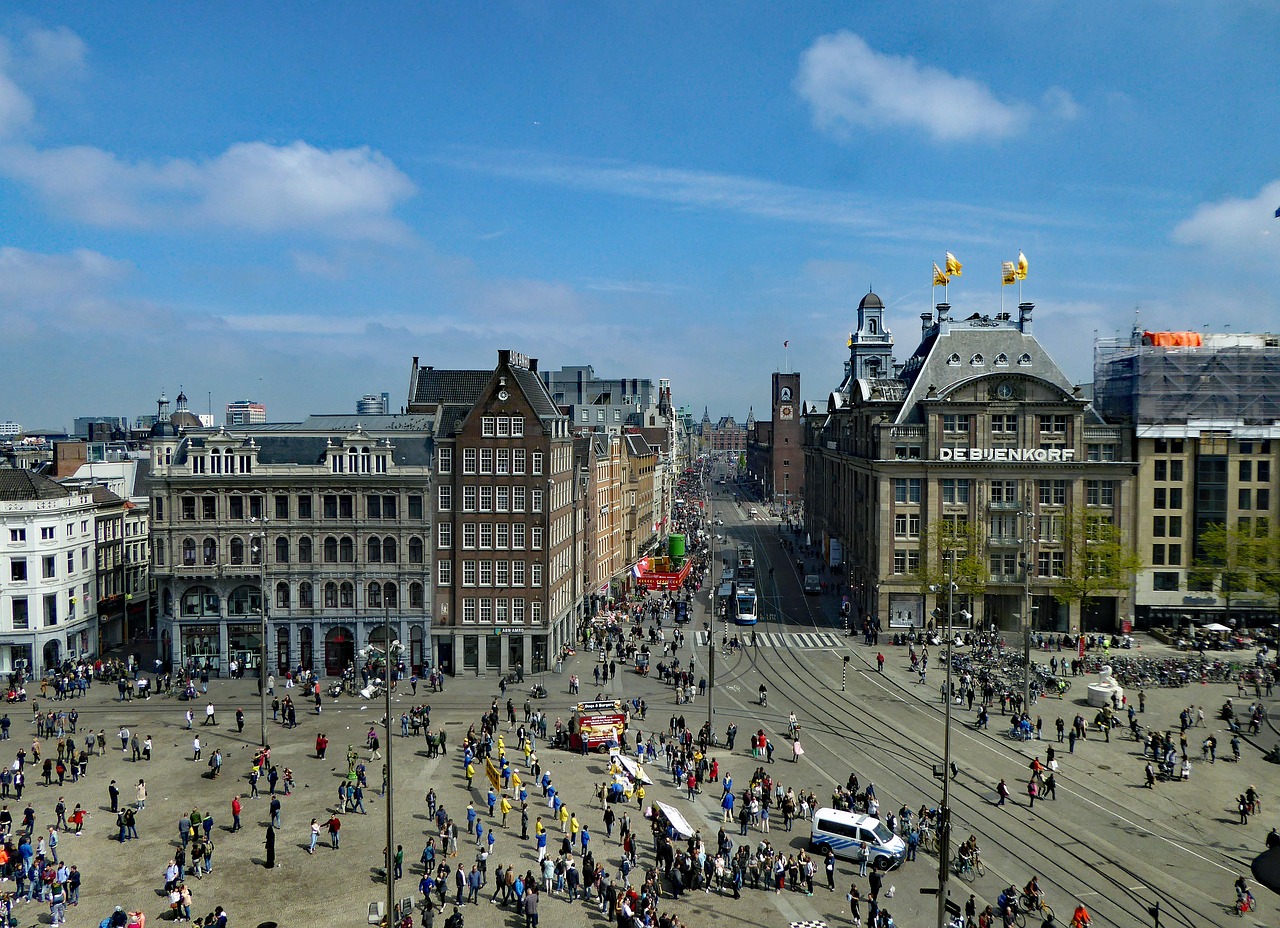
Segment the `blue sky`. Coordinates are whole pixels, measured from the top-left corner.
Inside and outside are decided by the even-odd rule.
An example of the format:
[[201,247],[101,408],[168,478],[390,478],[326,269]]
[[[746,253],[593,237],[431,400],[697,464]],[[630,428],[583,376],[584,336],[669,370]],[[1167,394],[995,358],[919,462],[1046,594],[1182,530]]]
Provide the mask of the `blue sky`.
[[901,358],[911,351],[930,300],[930,265],[950,249],[966,267],[949,291],[956,313],[998,309],[1000,263],[1024,250],[1030,265],[1023,298],[1036,302],[1038,332],[1074,379],[1090,380],[1092,336],[1127,333],[1139,307],[1144,328],[1279,330],[1274,279],[1280,256],[1280,107],[1276,107],[1280,9],[1274,2],[1030,2],[808,4],[418,3],[134,4],[8,2],[0,11],[0,416],[38,427],[69,426],[73,415],[143,413],[184,386],[198,412],[246,396],[266,402],[273,420],[352,409],[359,394],[386,391],[402,404],[412,355],[437,366],[491,367],[497,348],[512,347],[552,365],[591,363],[602,376],[671,377],[675,402],[737,415],[767,407],[768,373],[786,364],[802,373],[804,398],[820,402],[838,382],[857,303],[870,285],[885,299]]

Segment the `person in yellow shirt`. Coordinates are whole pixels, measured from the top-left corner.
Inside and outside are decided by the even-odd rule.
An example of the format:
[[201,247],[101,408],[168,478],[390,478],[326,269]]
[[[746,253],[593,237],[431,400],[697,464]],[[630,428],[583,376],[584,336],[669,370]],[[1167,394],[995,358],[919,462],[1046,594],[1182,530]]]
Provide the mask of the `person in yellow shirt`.
[[577,843],[579,833],[581,826],[575,815],[572,815],[569,823],[571,843]]
[[562,834],[568,835],[570,814],[567,805],[562,805],[559,811],[559,819],[562,830]]
[[541,816],[538,816],[535,823],[535,834],[540,836],[546,831]]
[[635,795],[637,799],[638,806],[643,809],[644,804],[645,792],[644,786],[641,782],[637,781],[637,785],[635,791]]
[[503,796],[499,804],[499,810],[501,814],[501,823],[504,828],[507,822],[507,816],[512,807],[510,800],[505,796]]
[[473,763],[468,762],[465,772],[466,780],[466,784],[469,791],[472,787],[472,783],[475,775],[475,768]]

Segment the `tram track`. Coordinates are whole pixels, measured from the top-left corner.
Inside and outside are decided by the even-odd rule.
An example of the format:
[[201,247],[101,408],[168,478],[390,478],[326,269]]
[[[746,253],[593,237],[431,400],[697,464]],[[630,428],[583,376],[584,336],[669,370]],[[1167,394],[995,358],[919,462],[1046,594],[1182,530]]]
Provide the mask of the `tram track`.
[[[1176,890],[1131,866],[1132,855],[1119,850],[1096,834],[1068,837],[1061,827],[1032,812],[1032,817],[1010,815],[997,822],[987,797],[991,787],[961,780],[952,782],[953,835],[962,835],[966,829],[977,831],[988,850],[988,863],[995,848],[1012,860],[1021,861],[1075,898],[1086,896],[1098,919],[1122,926],[1148,924],[1150,896],[1159,895],[1165,924],[1190,926],[1219,921],[1226,909],[1221,902],[1194,886],[1181,886]],[[768,684],[776,701],[787,696],[819,722],[818,730],[862,749],[870,763],[884,771],[891,783],[925,796],[934,796],[938,788],[932,772],[932,756],[910,751],[907,733],[881,721],[874,712],[855,712],[844,700],[818,699],[798,681],[813,678],[813,668],[800,655],[781,648],[770,651],[770,660],[763,660],[757,649],[746,648],[732,666],[734,680],[743,681],[753,672]],[[1114,800],[1079,784],[1074,777],[1059,777],[1060,787],[1115,822],[1161,841],[1172,841],[1110,808]],[[749,522],[743,526],[761,559],[774,565],[778,544]],[[927,717],[936,712],[899,684],[887,679],[882,687],[887,698],[899,699]],[[1025,756],[988,737],[986,747],[1008,762],[1025,762]],[[816,631],[824,630],[825,616],[815,616],[806,599],[807,623]],[[868,671],[871,665],[851,650],[851,655]],[[1195,896],[1204,903],[1193,907],[1188,897]],[[780,603],[774,578],[774,598]],[[1007,881],[1020,886],[1021,878]]]

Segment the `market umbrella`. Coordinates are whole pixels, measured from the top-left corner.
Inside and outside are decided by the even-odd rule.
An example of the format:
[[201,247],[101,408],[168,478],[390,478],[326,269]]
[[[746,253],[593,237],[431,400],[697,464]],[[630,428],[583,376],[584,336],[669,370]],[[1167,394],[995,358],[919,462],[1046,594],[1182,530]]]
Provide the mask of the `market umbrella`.
[[1227,626],[1217,623],[1211,623],[1202,627],[1202,631],[1217,632],[1226,632],[1232,630]]

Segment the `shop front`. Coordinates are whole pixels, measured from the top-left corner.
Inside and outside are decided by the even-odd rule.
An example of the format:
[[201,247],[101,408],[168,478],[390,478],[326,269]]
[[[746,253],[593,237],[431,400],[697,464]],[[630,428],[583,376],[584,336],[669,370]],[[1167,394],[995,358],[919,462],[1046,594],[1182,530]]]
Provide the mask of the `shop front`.
[[324,644],[324,664],[326,676],[340,676],[350,666],[354,665],[356,648],[353,630],[346,626],[334,626],[325,631]]
[[223,663],[222,654],[220,628],[218,624],[198,623],[200,624],[177,624],[179,662],[181,666],[202,669],[208,668],[214,674],[219,673]]
[[260,622],[246,623],[227,622],[228,661],[235,660],[241,673],[257,672],[260,664],[262,641],[262,628]]

